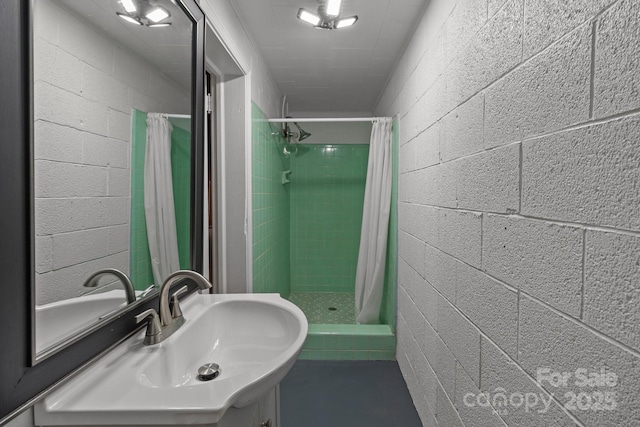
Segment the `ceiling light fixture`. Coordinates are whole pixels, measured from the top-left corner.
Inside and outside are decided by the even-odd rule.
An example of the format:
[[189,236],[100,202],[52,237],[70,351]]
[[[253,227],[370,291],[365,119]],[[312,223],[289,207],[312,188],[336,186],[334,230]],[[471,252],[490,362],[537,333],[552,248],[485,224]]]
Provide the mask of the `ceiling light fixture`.
[[146,18],[156,24],[162,21],[170,16],[170,14],[164,9],[160,7],[156,7],[145,14]]
[[336,22],[336,27],[337,29],[346,27],[351,26],[358,20],[358,16],[353,16],[349,17],[340,19]]
[[337,16],[340,14],[341,0],[328,0],[327,3],[326,10],[326,14],[329,16]]
[[145,25],[137,18],[135,18],[131,16],[128,14],[117,12],[116,11],[116,15],[128,22],[137,25]]
[[136,9],[135,5],[132,0],[121,0],[121,2],[124,8],[127,13],[132,13],[136,12],[137,9]]
[[312,12],[306,10],[301,8],[298,12],[298,17],[299,19],[311,24],[312,25],[316,26],[321,23],[321,18],[317,15]]
[[160,27],[166,27],[172,24],[166,20],[171,16],[169,11],[163,7],[151,4],[149,0],[119,0],[126,12],[116,12],[116,15],[128,22],[137,25],[142,25],[153,28]]
[[340,17],[341,0],[327,0],[326,4],[322,4],[318,7],[317,14],[304,8],[299,9],[297,18],[312,25],[318,29],[332,30],[352,26],[358,20],[358,16],[356,15],[348,17]]

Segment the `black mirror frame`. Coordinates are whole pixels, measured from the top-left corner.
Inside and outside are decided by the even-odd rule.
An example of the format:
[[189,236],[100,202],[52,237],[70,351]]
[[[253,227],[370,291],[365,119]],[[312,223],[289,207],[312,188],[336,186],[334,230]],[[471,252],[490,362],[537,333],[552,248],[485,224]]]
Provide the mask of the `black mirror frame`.
[[[139,329],[134,320],[135,313],[158,305],[158,297],[148,300],[121,314],[86,337],[34,365],[32,361],[32,329],[34,266],[32,163],[32,146],[31,23],[32,0],[0,0],[0,68],[0,128],[2,135],[0,146],[0,269],[0,344],[3,348],[0,352],[0,425],[8,421],[70,375]],[[194,144],[192,149],[191,224],[191,257],[193,270],[202,272],[204,148],[204,49],[205,16],[195,0],[177,0],[194,23],[192,98],[192,132]],[[190,291],[195,291],[197,285],[190,283]]]

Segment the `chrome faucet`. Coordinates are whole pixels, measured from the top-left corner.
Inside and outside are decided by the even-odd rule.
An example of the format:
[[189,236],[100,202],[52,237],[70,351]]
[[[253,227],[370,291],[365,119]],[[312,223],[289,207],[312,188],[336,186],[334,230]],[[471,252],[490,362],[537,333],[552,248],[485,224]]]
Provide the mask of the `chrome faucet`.
[[169,302],[169,294],[171,286],[181,279],[191,279],[198,285],[199,289],[203,290],[212,288],[212,284],[203,276],[195,271],[185,270],[179,270],[169,275],[161,286],[159,301],[159,314],[153,309],[149,309],[141,313],[135,317],[137,324],[149,318],[144,344],[151,345],[162,342],[177,330],[184,324],[185,320],[179,305],[178,297],[189,289],[187,285],[182,287],[171,295],[171,299],[173,303],[173,309],[170,311]]
[[98,286],[100,278],[105,275],[112,275],[118,278],[123,285],[125,292],[128,305],[129,304],[136,301],[136,297],[134,289],[131,281],[127,275],[121,271],[113,268],[105,268],[94,273],[84,282],[83,287],[94,288]]

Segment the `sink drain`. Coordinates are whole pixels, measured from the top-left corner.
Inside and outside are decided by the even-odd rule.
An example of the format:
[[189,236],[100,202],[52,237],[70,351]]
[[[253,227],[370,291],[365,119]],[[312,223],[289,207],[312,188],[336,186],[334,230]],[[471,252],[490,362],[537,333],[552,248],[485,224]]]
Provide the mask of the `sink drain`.
[[201,381],[208,381],[212,380],[216,378],[220,375],[221,371],[219,365],[215,363],[208,363],[198,368],[198,374],[197,379]]
[[329,307],[328,310],[331,311],[336,311],[339,310],[335,307]]

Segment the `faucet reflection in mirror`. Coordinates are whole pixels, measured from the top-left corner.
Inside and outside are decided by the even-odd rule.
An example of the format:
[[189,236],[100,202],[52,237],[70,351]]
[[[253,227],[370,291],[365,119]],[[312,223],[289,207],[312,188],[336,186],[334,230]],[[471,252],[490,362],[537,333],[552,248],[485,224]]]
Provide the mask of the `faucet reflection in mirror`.
[[97,288],[99,283],[99,279],[103,276],[108,275],[112,275],[118,278],[124,287],[127,303],[133,303],[136,299],[135,291],[131,281],[127,275],[119,270],[111,268],[107,268],[98,271],[93,274],[84,282],[83,286],[90,288]]
[[186,270],[181,270],[173,273],[167,277],[160,290],[159,307],[159,314],[153,309],[149,309],[136,316],[136,322],[139,323],[148,319],[147,330],[145,336],[144,344],[149,345],[158,344],[170,336],[184,324],[185,320],[179,305],[178,297],[189,289],[186,285],[182,287],[171,296],[172,306],[172,311],[169,307],[169,293],[172,285],[180,280],[187,279],[193,280],[201,290],[211,289],[212,285],[207,279],[197,272]]

